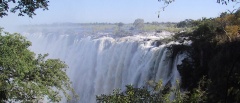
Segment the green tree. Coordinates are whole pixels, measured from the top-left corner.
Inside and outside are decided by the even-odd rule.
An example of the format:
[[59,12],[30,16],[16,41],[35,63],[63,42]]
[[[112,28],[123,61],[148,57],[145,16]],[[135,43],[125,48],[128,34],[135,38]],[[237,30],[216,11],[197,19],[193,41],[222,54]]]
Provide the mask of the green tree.
[[[203,83],[199,82],[199,87],[194,89],[192,93],[188,92],[185,92],[180,90],[180,86],[178,82],[176,87],[172,87],[168,85],[164,86],[163,86],[161,81],[158,83],[152,81],[148,81],[149,85],[147,88],[135,88],[131,85],[127,85],[126,88],[126,90],[122,92],[121,93],[119,89],[114,90],[113,93],[112,93],[108,95],[103,94],[98,96],[97,97],[96,99],[98,103],[195,103],[204,102],[206,98],[206,92],[201,89]],[[203,77],[202,81],[205,81]]]
[[[9,11],[9,9],[10,9],[10,12],[14,13],[18,11],[19,11],[18,16],[22,16],[27,15],[30,17],[33,17],[31,16],[36,15],[35,11],[38,9],[48,10],[48,5],[49,1],[47,0],[0,0],[0,17],[7,16]],[[13,5],[11,3],[15,4],[17,5],[12,8],[11,9],[9,8],[9,4]]]
[[124,23],[120,22],[117,24],[118,28],[120,28],[124,26]]
[[180,21],[179,24],[178,22],[176,26],[179,28],[192,27],[193,25],[193,20],[191,19],[185,19],[184,21]]
[[67,66],[64,62],[57,59],[46,59],[47,54],[41,55],[40,53],[36,58],[35,54],[28,49],[29,46],[31,46],[31,42],[27,41],[24,37],[17,33],[13,34],[8,33],[1,30],[0,33],[0,103],[7,102],[36,102],[44,98],[48,98],[49,101],[54,102],[59,102],[61,99],[61,92],[70,100],[72,95],[76,96],[73,90],[71,87],[71,83],[65,71],[66,71]]
[[134,28],[138,30],[142,30],[144,27],[144,20],[142,19],[136,19],[133,24]]

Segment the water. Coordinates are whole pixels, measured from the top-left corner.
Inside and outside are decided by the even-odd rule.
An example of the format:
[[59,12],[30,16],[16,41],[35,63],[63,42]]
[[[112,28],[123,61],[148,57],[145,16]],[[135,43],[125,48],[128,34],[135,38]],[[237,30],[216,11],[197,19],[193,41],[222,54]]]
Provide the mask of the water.
[[[64,61],[69,66],[69,70],[67,70],[67,73],[73,83],[73,86],[76,92],[80,97],[79,103],[92,103],[96,102],[95,95],[111,93],[114,89],[119,88],[123,90],[125,89],[125,85],[131,84],[135,87],[141,87],[145,85],[147,81],[152,80],[157,81],[162,80],[163,84],[164,85],[170,81],[174,86],[176,80],[180,78],[176,65],[182,62],[181,61],[184,57],[183,55],[179,55],[175,58],[171,58],[171,51],[168,50],[167,47],[172,44],[178,44],[173,42],[167,44],[163,44],[159,45],[156,41],[165,37],[169,37],[170,33],[166,32],[156,35],[151,34],[137,35],[118,38],[103,36],[98,38],[94,38],[86,36],[79,35],[46,33],[46,34],[40,32],[31,34],[25,33],[24,35],[31,41],[33,45],[30,49],[37,53],[50,53],[49,58],[59,58]],[[65,103],[65,100],[61,101]]]

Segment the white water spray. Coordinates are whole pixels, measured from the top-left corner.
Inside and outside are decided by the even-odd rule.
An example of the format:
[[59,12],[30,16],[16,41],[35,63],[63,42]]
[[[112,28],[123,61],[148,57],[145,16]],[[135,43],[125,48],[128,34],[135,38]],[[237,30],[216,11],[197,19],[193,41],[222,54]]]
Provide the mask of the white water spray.
[[30,34],[24,34],[31,41],[33,45],[30,49],[37,53],[49,53],[51,58],[59,58],[64,61],[70,67],[67,73],[73,83],[73,86],[76,92],[80,97],[79,103],[92,103],[96,102],[96,95],[111,93],[114,89],[119,88],[123,90],[125,89],[125,85],[131,84],[135,87],[141,87],[145,85],[147,81],[152,80],[157,81],[162,80],[164,86],[168,82],[175,84],[176,80],[180,77],[176,66],[180,63],[184,56],[178,56],[173,59],[170,57],[172,52],[166,48],[173,43],[159,45],[156,41],[162,38],[164,38],[165,34],[169,35],[169,33],[164,32],[158,36],[144,36],[138,35],[119,38],[106,37],[102,37],[95,39],[88,37],[83,37],[79,35],[73,35],[45,34],[40,33]]

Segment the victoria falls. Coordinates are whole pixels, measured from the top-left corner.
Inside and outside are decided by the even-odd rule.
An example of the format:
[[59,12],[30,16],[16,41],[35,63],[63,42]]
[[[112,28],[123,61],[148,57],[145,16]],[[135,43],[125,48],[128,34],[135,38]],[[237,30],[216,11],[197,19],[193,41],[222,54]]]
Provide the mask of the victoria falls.
[[0,0],[0,103],[240,103],[240,15],[239,0],[198,0],[194,1],[166,0],[150,1],[138,0],[128,1],[124,0],[120,1],[103,1],[85,0],[73,1],[39,0]]
[[85,36],[70,34],[61,34],[52,32],[46,33],[42,33],[42,32],[30,34],[29,32],[24,35],[31,41],[33,46],[29,48],[39,54],[48,53],[50,58],[59,58],[62,60],[64,60],[69,67],[67,73],[73,83],[73,87],[78,95],[80,96],[80,101],[84,103],[97,101],[96,100],[95,96],[100,94],[111,93],[115,89],[119,88],[123,90],[125,89],[125,85],[130,84],[134,85],[134,87],[141,87],[145,85],[148,81],[153,80],[157,83],[161,79],[164,85],[169,82],[174,85],[177,79],[181,79],[177,70],[177,64],[180,64],[184,57],[184,54],[180,54],[173,58],[172,57],[172,51],[167,48],[174,44],[181,44],[177,42],[161,43],[161,39],[170,38],[173,34],[169,32],[164,31],[158,34],[152,33],[142,34],[138,34],[130,36],[120,37],[111,37],[111,35],[101,35],[101,37],[97,37],[93,38],[90,36],[85,35]]

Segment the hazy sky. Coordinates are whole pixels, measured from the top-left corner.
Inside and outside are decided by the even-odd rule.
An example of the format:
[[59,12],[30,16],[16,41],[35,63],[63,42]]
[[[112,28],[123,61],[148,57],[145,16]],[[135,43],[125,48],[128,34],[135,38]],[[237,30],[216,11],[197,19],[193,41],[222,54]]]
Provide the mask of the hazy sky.
[[69,22],[76,23],[83,23],[106,22],[117,22],[132,23],[135,19],[140,18],[144,19],[146,23],[147,22],[153,22],[151,21],[165,22],[170,21],[174,22],[179,21],[186,19],[198,19],[202,17],[214,17],[219,16],[221,12],[229,10],[233,10],[233,5],[222,5],[215,2],[218,0],[176,0],[166,8],[164,12],[160,11],[160,18],[158,18],[158,12],[163,5],[163,4],[158,2],[158,0],[49,0],[50,2],[48,11],[37,10],[37,15],[33,17],[33,19],[26,16],[24,17],[19,17],[15,14],[9,13],[9,16],[4,17],[0,19],[0,26],[5,27],[7,30],[9,27],[24,24],[45,24]]

